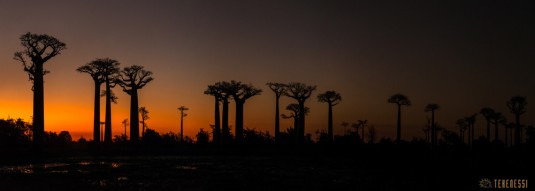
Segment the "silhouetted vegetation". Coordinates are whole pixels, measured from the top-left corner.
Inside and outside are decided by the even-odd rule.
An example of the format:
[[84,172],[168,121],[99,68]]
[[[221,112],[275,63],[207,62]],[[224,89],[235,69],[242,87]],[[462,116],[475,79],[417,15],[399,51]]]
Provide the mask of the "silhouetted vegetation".
[[184,138],[183,131],[183,118],[187,116],[188,115],[184,112],[190,109],[183,106],[180,107],[178,109],[180,112],[180,118],[181,116],[180,125],[180,139],[182,142]]
[[138,90],[143,88],[145,85],[153,80],[151,76],[152,72],[144,70],[143,66],[134,65],[132,66],[123,68],[119,73],[117,78],[116,83],[122,87],[124,92],[131,96],[130,113],[130,137],[131,141],[135,142],[139,142],[139,116],[138,112],[139,108],[138,103]]
[[436,146],[437,142],[437,131],[435,119],[435,111],[439,109],[439,105],[437,104],[428,104],[425,108],[425,112],[431,112],[431,142],[432,146]]
[[230,84],[228,93],[232,95],[236,107],[235,134],[235,138],[237,143],[242,143],[244,135],[243,119],[244,113],[244,105],[246,100],[252,97],[261,94],[262,90],[254,87],[250,84],[244,84],[240,82],[232,80]]
[[330,142],[332,142],[334,138],[333,129],[333,120],[332,107],[336,105],[340,102],[342,98],[341,98],[340,94],[334,91],[327,91],[323,93],[322,93],[317,96],[319,102],[324,102],[328,104],[328,131],[327,135]]
[[274,130],[275,134],[275,138],[276,142],[279,138],[280,136],[280,122],[279,103],[280,98],[286,91],[287,84],[278,83],[274,83],[270,82],[265,84],[275,93],[276,102],[275,105],[276,105],[275,110],[275,126]]
[[52,58],[60,54],[62,50],[66,49],[66,45],[54,37],[44,34],[33,34],[29,32],[20,37],[21,44],[24,48],[24,50],[14,53],[14,59],[22,63],[25,72],[28,73],[29,79],[33,84],[32,88],[33,94],[33,127],[34,129],[33,138],[34,147],[39,148],[42,144],[44,140],[44,75],[50,73],[50,71],[44,69],[44,64]]
[[526,112],[525,108],[527,104],[526,98],[521,96],[515,96],[510,99],[507,103],[507,107],[509,108],[510,112],[514,114],[515,116],[515,130],[514,139],[515,145],[519,146],[521,143],[521,129],[520,116]]
[[[305,111],[305,102],[312,94],[312,93],[316,88],[316,86],[310,86],[303,83],[298,83],[292,82],[287,85],[287,90],[285,93],[285,95],[296,100],[298,103],[299,107],[299,111]],[[305,112],[299,112],[298,120],[299,124],[296,128],[295,126],[297,132],[299,136],[297,137],[298,142],[304,143],[305,141]]]
[[388,100],[388,103],[393,103],[397,105],[397,127],[396,142],[399,142],[401,138],[401,106],[410,106],[411,104],[410,100],[404,95],[400,94],[394,94],[396,95],[392,95]]

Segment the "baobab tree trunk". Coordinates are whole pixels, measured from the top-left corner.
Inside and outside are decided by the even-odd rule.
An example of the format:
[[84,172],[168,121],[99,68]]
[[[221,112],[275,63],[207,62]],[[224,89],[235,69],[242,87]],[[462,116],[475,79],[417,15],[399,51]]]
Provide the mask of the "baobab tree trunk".
[[224,99],[223,102],[222,126],[222,143],[226,144],[227,143],[229,142],[230,137],[229,133],[228,118],[228,106],[229,102],[228,99]]
[[299,115],[299,135],[298,140],[300,143],[304,143],[305,129],[305,110],[304,101],[299,101],[299,110],[300,108]]
[[236,131],[235,139],[237,143],[242,143],[243,139],[243,117],[244,113],[243,112],[244,102],[236,100],[235,99],[236,107],[236,114],[235,119],[236,117],[235,126],[235,133]]
[[97,80],[93,81],[95,82],[94,103],[94,137],[93,139],[95,143],[99,143],[100,141],[100,87],[101,83]]
[[431,111],[432,116],[431,121],[431,143],[433,147],[435,147],[437,142],[436,139],[436,130],[435,121],[434,110]]
[[333,123],[332,110],[332,106],[330,102],[328,105],[328,133],[329,141],[332,142],[333,142],[334,137],[333,134]]
[[505,128],[505,145],[508,146],[508,129],[506,125]]
[[396,142],[400,143],[401,131],[401,105],[398,104],[397,122],[397,131]]
[[491,136],[490,133],[490,122],[491,121],[487,120],[487,139],[490,143]]
[[214,113],[215,117],[215,121],[213,135],[213,143],[218,144],[220,144],[221,138],[220,120],[219,102],[219,98],[215,96],[214,95],[215,99],[215,109]]
[[514,138],[515,146],[520,146],[521,142],[521,137],[520,139],[521,133],[520,116],[520,115],[516,114],[518,115],[515,115],[516,126],[515,127],[515,134]]
[[37,149],[41,148],[44,141],[44,95],[43,72],[43,63],[35,63],[35,69],[33,89],[33,104],[34,102],[33,109],[33,129],[34,127],[33,134],[33,144]]
[[104,142],[107,143],[111,143],[112,141],[112,137],[111,133],[112,133],[111,114],[111,93],[110,86],[109,77],[106,76],[105,82],[106,90],[106,99],[105,108],[106,106],[105,123]]
[[495,124],[495,139],[493,140],[498,141],[498,133],[499,135],[498,131],[499,133],[498,128],[499,125],[497,121]]
[[281,97],[277,96],[276,99],[276,103],[275,120],[275,141],[278,142],[279,142],[280,136],[280,125],[279,102],[279,98]]
[[130,118],[130,134],[131,140],[132,142],[136,142],[139,141],[139,118],[138,109],[139,111],[138,104],[138,94],[137,89],[135,89],[133,88],[130,93],[131,93],[131,99]]

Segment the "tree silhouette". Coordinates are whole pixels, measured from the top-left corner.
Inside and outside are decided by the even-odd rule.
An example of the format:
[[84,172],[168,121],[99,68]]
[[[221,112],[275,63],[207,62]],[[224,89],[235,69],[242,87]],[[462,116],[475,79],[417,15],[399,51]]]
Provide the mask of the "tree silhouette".
[[215,100],[215,111],[214,113],[215,119],[213,131],[212,141],[217,144],[221,143],[221,131],[219,103],[220,102],[222,101],[223,94],[224,94],[219,87],[220,86],[214,85],[208,85],[207,91],[206,89],[204,93],[205,94],[214,96]]
[[149,118],[148,113],[150,112],[144,107],[140,107],[139,110],[139,112],[141,115],[142,122],[141,120],[142,128],[142,133],[141,131],[142,136],[144,136],[146,125],[147,127],[145,120],[148,120]]
[[491,108],[486,107],[481,109],[480,113],[483,115],[487,122],[487,140],[491,141],[490,140],[490,125],[493,118],[496,113],[492,108]]
[[332,111],[332,107],[336,105],[340,102],[342,98],[341,98],[340,94],[334,91],[327,91],[323,93],[322,93],[317,96],[319,102],[323,102],[328,104],[328,138],[330,142],[332,142],[334,138],[333,131],[333,122]]
[[[310,86],[303,83],[297,83],[293,82],[288,84],[287,89],[285,93],[285,95],[294,99],[298,102],[299,106],[299,111],[304,111],[305,109],[305,101],[310,97],[312,93],[316,88],[316,86]],[[298,140],[300,143],[304,143],[305,129],[305,112],[299,112],[299,118],[298,116],[299,122],[298,129],[296,129],[298,133]]]
[[44,64],[52,58],[60,54],[62,50],[66,49],[66,45],[54,37],[44,34],[33,34],[28,32],[20,37],[21,44],[25,49],[14,53],[14,59],[21,62],[24,68],[24,72],[28,73],[29,80],[34,83],[32,87],[33,93],[33,143],[36,148],[40,148],[44,140],[44,75],[50,72],[44,69]]
[[466,117],[465,120],[466,121],[469,133],[468,142],[471,148],[473,146],[474,134],[474,127],[476,119],[477,114],[473,114],[473,115]]
[[127,135],[127,127],[129,123],[129,121],[127,117],[126,119],[125,119],[121,122],[124,126],[124,136],[126,139]]
[[368,144],[373,144],[375,142],[376,134],[375,128],[372,124],[369,128],[368,133]]
[[[300,134],[299,133],[296,129],[299,129],[299,121],[300,121],[299,117],[301,113],[299,104],[292,103],[288,105],[287,104],[286,110],[288,110],[292,112],[290,115],[281,114],[282,117],[286,119],[291,118],[295,119],[294,120],[293,132],[295,132],[296,141],[300,139],[298,138]],[[307,116],[310,111],[309,107],[305,107],[304,112],[305,110],[304,114]]]
[[231,98],[231,93],[230,95],[231,89],[230,89],[231,84],[230,83],[225,81],[220,81],[222,82],[218,82],[214,85],[219,94],[219,98],[221,99],[223,107],[222,116],[221,142],[224,144],[228,143],[231,139],[230,130],[228,123],[228,112],[229,98]]
[[280,122],[279,105],[279,101],[281,96],[285,93],[286,89],[286,84],[278,83],[274,83],[270,82],[265,84],[275,93],[276,98],[275,119],[275,141],[279,141],[278,140],[280,137]]
[[153,80],[151,76],[152,72],[144,70],[143,66],[134,65],[132,66],[123,68],[119,73],[118,79],[115,81],[124,89],[122,90],[131,96],[130,119],[131,120],[130,127],[130,133],[131,141],[135,142],[139,142],[139,120],[138,109],[139,111],[138,104],[138,90],[143,88],[145,85]]
[[457,127],[459,127],[459,132],[460,138],[462,143],[464,143],[464,134],[468,127],[468,125],[466,121],[466,118],[461,118],[463,119],[458,119],[456,122]]
[[504,120],[505,120],[505,117],[501,114],[503,113],[497,112],[495,112],[492,116],[491,121],[495,126],[495,136],[494,140],[497,141],[498,141],[499,135],[498,137],[499,133],[498,128],[500,123]]
[[243,140],[244,133],[243,123],[244,107],[245,101],[253,96],[258,95],[262,92],[262,90],[254,87],[250,84],[243,84],[243,83],[232,80],[230,83],[230,91],[229,93],[231,94],[236,105],[236,118],[235,125],[236,137],[236,142],[241,143]]
[[116,75],[119,70],[118,66],[120,65],[118,61],[108,58],[102,59],[97,59],[92,62],[102,67],[101,70],[101,75],[104,81],[105,85],[105,89],[101,96],[105,96],[105,119],[104,138],[104,142],[108,144],[112,142],[112,138],[111,107],[111,103],[116,103],[117,98],[111,89],[116,85],[115,80],[116,82]]
[[515,116],[515,120],[516,124],[514,137],[515,143],[518,147],[521,143],[520,135],[521,137],[521,131],[520,116],[526,112],[525,108],[527,104],[526,98],[521,96],[515,96],[510,99],[507,103],[507,107],[509,108],[510,112],[514,114]]
[[344,128],[344,132],[345,131],[344,133],[349,133],[347,132],[347,128],[350,124],[347,122],[343,121],[341,124],[341,126],[345,127]]
[[388,100],[388,103],[395,103],[397,106],[398,111],[397,114],[397,131],[396,142],[399,142],[401,137],[401,106],[406,105],[406,106],[410,106],[411,104],[410,100],[404,95],[400,94],[394,94],[396,95],[392,95]]
[[[362,137],[361,137],[363,142],[364,142],[364,138],[365,136],[364,132],[365,128],[367,125],[368,120],[357,120],[357,125],[361,128],[362,134],[361,132]],[[357,133],[358,135],[358,132]]]
[[180,141],[184,141],[183,130],[183,118],[187,116],[186,112],[185,114],[184,112],[190,109],[185,107],[186,106],[182,106],[177,109],[180,111],[181,120],[180,129]]
[[351,126],[353,128],[355,128],[356,135],[360,137],[358,138],[362,138],[361,139],[363,138],[359,135],[359,130],[361,127],[362,126],[358,123],[352,123]]
[[437,104],[428,104],[425,108],[425,112],[431,112],[431,144],[434,146],[436,146],[437,142],[437,134],[436,130],[435,115],[435,111],[439,109],[439,105]]
[[97,143],[101,142],[100,137],[100,130],[99,126],[100,122],[100,87],[105,80],[102,74],[103,74],[105,66],[104,67],[103,63],[98,61],[99,60],[95,60],[91,62],[79,67],[76,71],[83,73],[87,73],[90,75],[94,82],[95,87],[94,92],[94,126],[93,128],[94,132],[93,141]]

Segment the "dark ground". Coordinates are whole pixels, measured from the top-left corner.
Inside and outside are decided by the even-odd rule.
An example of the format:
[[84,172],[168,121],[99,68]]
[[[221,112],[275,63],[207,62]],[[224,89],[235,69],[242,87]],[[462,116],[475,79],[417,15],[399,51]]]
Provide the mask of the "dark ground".
[[[293,151],[294,147],[283,152],[233,152],[240,149],[217,152],[213,148],[209,151],[170,153],[153,152],[129,154],[123,150],[114,150],[96,155],[84,152],[65,154],[66,150],[56,150],[40,155],[26,155],[19,151],[6,154],[0,162],[0,190],[480,190],[479,181],[483,178],[525,178],[534,174],[532,153],[526,153],[527,150],[471,151],[440,151],[434,152],[401,148],[379,149],[361,149],[327,148]],[[240,154],[220,154],[225,153],[242,153]]]

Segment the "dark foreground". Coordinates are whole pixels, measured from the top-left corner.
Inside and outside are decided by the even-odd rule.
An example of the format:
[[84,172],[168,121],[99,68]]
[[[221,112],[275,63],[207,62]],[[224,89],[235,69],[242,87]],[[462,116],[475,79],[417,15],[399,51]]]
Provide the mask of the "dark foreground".
[[479,183],[483,178],[526,178],[533,173],[533,160],[525,155],[511,154],[506,152],[481,154],[459,153],[454,155],[432,154],[417,154],[402,151],[364,152],[353,151],[352,155],[339,155],[327,152],[320,153],[292,154],[207,155],[186,154],[180,155],[90,156],[49,156],[36,159],[27,157],[15,160],[7,160],[0,163],[0,190],[481,190]]

